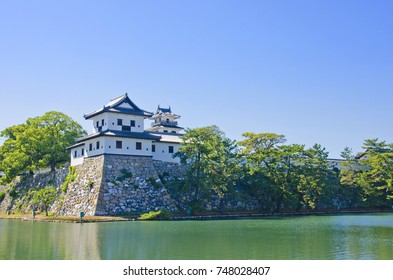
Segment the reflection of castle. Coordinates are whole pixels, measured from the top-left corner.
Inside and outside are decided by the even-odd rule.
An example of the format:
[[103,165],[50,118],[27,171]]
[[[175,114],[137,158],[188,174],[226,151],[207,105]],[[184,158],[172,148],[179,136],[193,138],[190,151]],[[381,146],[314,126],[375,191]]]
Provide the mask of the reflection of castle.
[[[83,163],[84,158],[107,154],[141,156],[148,156],[154,159],[169,162],[179,162],[179,159],[172,157],[177,151],[181,142],[180,132],[183,128],[178,126],[177,119],[181,117],[171,112],[171,108],[161,108],[159,105],[155,114],[143,110],[133,103],[127,93],[112,100],[102,108],[94,112],[84,116],[86,120],[91,119],[93,122],[93,133],[84,137],[77,139],[75,144],[69,148],[71,151],[71,165],[79,165]],[[153,120],[152,126],[145,130],[143,121],[147,118]]]

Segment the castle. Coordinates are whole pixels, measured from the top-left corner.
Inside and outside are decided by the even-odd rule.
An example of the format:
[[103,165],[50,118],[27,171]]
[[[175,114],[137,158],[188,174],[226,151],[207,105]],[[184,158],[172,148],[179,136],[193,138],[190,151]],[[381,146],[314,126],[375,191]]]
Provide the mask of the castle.
[[[126,94],[124,94],[112,100],[102,108],[84,116],[85,120],[92,120],[93,124],[93,133],[81,138],[76,139],[76,144],[68,148],[71,153],[71,166],[81,165],[87,157],[88,158],[103,155],[124,155],[150,157],[154,160],[159,160],[165,162],[179,162],[178,158],[173,157],[182,142],[180,133],[183,128],[178,126],[177,120],[181,117],[171,112],[171,108],[163,108],[159,106],[154,114],[139,108]],[[148,118],[153,121],[150,128],[144,129],[144,120]]]

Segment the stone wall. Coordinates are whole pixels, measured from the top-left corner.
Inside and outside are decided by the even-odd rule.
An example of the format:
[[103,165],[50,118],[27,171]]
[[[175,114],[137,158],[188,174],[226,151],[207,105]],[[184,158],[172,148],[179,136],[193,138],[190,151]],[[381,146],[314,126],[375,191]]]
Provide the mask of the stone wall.
[[75,172],[76,178],[74,181],[69,183],[66,193],[55,208],[57,213],[60,215],[69,216],[77,216],[80,212],[84,212],[87,215],[94,215],[96,209],[97,199],[101,190],[102,178],[104,163],[104,156],[85,158],[83,164],[76,166]]
[[[88,215],[122,215],[130,213],[138,213],[161,209],[166,209],[173,212],[178,210],[175,203],[162,183],[156,168],[161,165],[153,161],[151,157],[118,155],[102,155],[96,157],[86,158],[83,164],[76,167],[77,176],[75,181],[70,183],[66,194],[57,212],[61,215],[78,215],[81,211]],[[159,167],[159,172],[166,170],[175,172],[174,164],[167,165],[163,163],[163,167]]]
[[120,155],[106,155],[105,158],[103,179],[101,187],[101,191],[97,202],[96,215],[117,215],[126,213],[141,212],[147,212],[152,210],[165,209],[172,211],[177,211],[175,204],[167,191],[163,186],[154,165],[151,157],[122,156]]
[[[177,179],[181,179],[185,173],[185,166],[177,163],[171,163],[154,160],[150,157],[121,155],[100,155],[100,156],[85,158],[83,164],[75,167],[75,181],[69,182],[66,193],[61,191],[61,186],[68,173],[68,167],[58,170],[55,177],[51,174],[40,174],[33,177],[28,177],[22,182],[15,182],[15,188],[19,194],[27,193],[30,188],[38,189],[53,184],[58,190],[58,200],[48,209],[63,216],[78,216],[81,211],[90,216],[95,215],[121,215],[139,213],[162,209],[168,210],[172,212],[184,212],[192,200],[192,194],[181,191],[181,186],[175,183]],[[200,208],[209,211],[254,210],[258,208],[258,204],[254,197],[238,192],[222,201],[212,193],[211,197],[202,201]],[[22,195],[16,199],[11,199],[8,194],[0,205],[0,211],[5,212],[12,210],[27,213],[31,211],[31,203]]]
[[[50,185],[53,186],[61,193],[61,185],[68,173],[68,166],[58,169],[53,173],[49,172],[38,173],[32,176],[27,176],[20,178],[14,180],[11,184],[4,186],[0,186],[0,189],[6,193],[4,200],[0,204],[0,212],[6,213],[9,212],[16,212],[29,213],[32,209],[31,196],[27,195],[29,190],[37,190],[45,187]],[[16,193],[15,197],[10,197],[9,193],[12,188]],[[49,207],[49,211],[53,211],[53,207]]]

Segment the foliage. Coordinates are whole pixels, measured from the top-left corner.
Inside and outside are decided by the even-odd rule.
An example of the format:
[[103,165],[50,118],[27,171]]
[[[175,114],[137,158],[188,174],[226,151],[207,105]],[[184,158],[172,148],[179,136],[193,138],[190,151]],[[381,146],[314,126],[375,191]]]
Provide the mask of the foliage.
[[4,200],[5,196],[5,192],[4,191],[0,191],[0,203]]
[[94,186],[94,182],[92,181],[88,181],[86,186],[89,188],[92,188]]
[[393,199],[393,144],[388,144],[384,141],[380,142],[376,139],[368,139],[364,141],[363,149],[366,151],[361,154],[362,158],[361,160],[357,159],[354,157],[347,157],[345,164],[340,173],[340,177],[341,183],[361,197],[362,206],[373,207],[391,207]]
[[133,174],[127,170],[126,169],[123,169],[119,171],[123,174],[121,176],[117,177],[117,180],[121,182],[128,178],[129,179],[131,179],[133,176]]
[[151,177],[147,179],[147,182],[155,188],[158,189],[160,188],[160,184],[153,178]]
[[68,186],[70,182],[74,182],[77,176],[77,173],[75,172],[76,168],[75,166],[69,166],[69,171],[67,175],[62,184],[62,186],[61,190],[64,192],[66,192],[68,188]]
[[48,215],[48,207],[54,202],[56,198],[57,192],[56,188],[55,188],[51,186],[47,186],[47,187],[37,190],[33,192],[33,204],[37,205],[41,205],[41,206],[45,211],[47,217]]
[[224,133],[215,126],[210,126],[201,128],[187,129],[183,137],[184,143],[179,149],[175,156],[179,157],[183,163],[187,165],[186,175],[183,184],[186,192],[193,196],[191,203],[194,207],[204,198],[214,193],[223,201],[226,195],[233,193],[235,184],[240,170],[239,161],[237,155],[237,147],[235,142],[225,137]]
[[150,211],[149,213],[145,213],[141,215],[138,219],[139,220],[167,220],[171,218],[171,215],[169,211],[167,210],[161,210],[157,211]]
[[6,183],[11,182],[16,176],[24,173],[28,173],[32,174],[36,169],[50,167],[53,172],[56,166],[63,164],[69,161],[69,153],[65,148],[72,145],[77,137],[82,137],[85,133],[80,125],[64,114],[59,112],[52,111],[46,113],[42,116],[28,119],[25,123],[9,127],[0,132],[0,137],[4,137],[5,141],[0,148],[0,170],[4,171],[5,176],[1,180]]
[[327,160],[328,154],[322,146],[315,144],[311,149],[305,149],[303,145],[292,144],[290,145],[284,145],[286,138],[282,135],[271,133],[262,133],[258,134],[249,132],[242,135],[246,138],[239,143],[242,147],[242,153],[245,160],[246,181],[242,185],[250,194],[254,194],[261,206],[261,209],[268,212],[277,211],[284,207],[299,210],[302,208],[316,208],[320,205],[328,205],[333,199],[335,195],[335,190],[338,186],[337,174],[330,170]]

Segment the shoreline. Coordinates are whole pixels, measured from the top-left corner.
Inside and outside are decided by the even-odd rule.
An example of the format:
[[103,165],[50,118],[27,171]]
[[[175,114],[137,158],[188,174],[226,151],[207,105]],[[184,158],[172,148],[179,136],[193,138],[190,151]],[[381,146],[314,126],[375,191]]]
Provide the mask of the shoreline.
[[[197,220],[211,220],[234,219],[242,218],[281,217],[287,217],[310,216],[314,215],[318,216],[325,215],[336,215],[359,214],[386,213],[393,213],[393,209],[343,209],[339,211],[326,210],[328,211],[302,211],[298,212],[290,211],[284,211],[273,213],[274,214],[255,212],[234,212],[220,213],[216,212],[204,213],[199,213],[194,215],[178,214],[173,214],[170,220],[174,221]],[[43,222],[68,223],[86,223],[109,222],[140,221],[137,215],[133,216],[87,216],[83,217],[82,222],[79,217],[73,216],[54,216],[36,215],[34,219],[31,214],[10,214],[0,213],[0,219]]]

